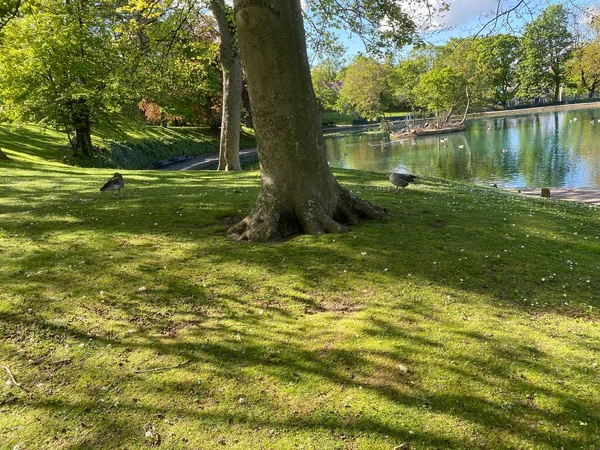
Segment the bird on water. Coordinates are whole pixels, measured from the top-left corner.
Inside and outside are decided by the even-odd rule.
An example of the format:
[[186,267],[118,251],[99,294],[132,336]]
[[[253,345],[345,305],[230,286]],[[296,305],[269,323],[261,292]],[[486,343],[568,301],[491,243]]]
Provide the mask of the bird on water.
[[405,188],[411,183],[415,181],[417,177],[414,175],[394,172],[390,174],[389,179],[390,183],[396,186],[397,191],[399,187]]
[[124,187],[124,181],[122,175],[117,172],[100,188],[100,192],[109,191],[115,191],[115,190],[119,192],[120,197],[122,197],[121,189]]

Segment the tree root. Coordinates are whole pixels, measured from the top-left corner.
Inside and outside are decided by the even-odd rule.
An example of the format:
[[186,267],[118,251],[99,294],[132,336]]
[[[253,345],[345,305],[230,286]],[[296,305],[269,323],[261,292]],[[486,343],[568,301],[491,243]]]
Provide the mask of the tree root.
[[271,197],[269,202],[261,195],[251,213],[239,223],[229,229],[227,234],[236,240],[264,242],[273,241],[279,241],[291,236],[304,233],[313,235],[329,233],[344,233],[348,231],[347,225],[357,225],[361,220],[370,219],[389,219],[389,215],[383,208],[360,199],[345,188],[339,187],[336,208],[331,215],[318,201],[311,199],[297,206],[291,201],[287,205]]

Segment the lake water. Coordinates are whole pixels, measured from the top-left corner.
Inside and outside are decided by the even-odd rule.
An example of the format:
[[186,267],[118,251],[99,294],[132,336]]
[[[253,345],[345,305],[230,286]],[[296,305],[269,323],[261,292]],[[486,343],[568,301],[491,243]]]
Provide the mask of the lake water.
[[600,109],[585,109],[475,120],[468,123],[466,131],[441,135],[406,139],[394,142],[382,142],[382,134],[353,133],[341,136],[325,136],[328,159],[332,167],[357,169],[380,172],[402,171],[421,175],[486,184],[496,183],[501,187],[589,187],[600,188]]

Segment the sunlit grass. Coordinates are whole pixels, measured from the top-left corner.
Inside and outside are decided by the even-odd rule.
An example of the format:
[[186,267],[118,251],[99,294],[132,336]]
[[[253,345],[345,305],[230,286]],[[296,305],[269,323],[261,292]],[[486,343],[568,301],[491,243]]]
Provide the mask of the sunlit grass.
[[3,446],[10,449],[133,448],[203,449],[224,448],[322,449],[465,448],[571,449],[600,447],[600,330],[598,326],[600,299],[600,216],[597,209],[575,204],[525,198],[491,189],[427,179],[397,194],[382,175],[349,171],[335,172],[340,182],[364,198],[387,207],[393,220],[365,222],[343,235],[303,236],[271,245],[231,242],[224,234],[229,225],[249,212],[258,192],[258,173],[123,171],[126,184],[122,200],[97,191],[113,171],[75,168],[19,152],[17,145],[10,152],[13,162],[0,162],[0,362],[9,368],[22,389],[12,384],[4,368],[0,390],[0,437]]

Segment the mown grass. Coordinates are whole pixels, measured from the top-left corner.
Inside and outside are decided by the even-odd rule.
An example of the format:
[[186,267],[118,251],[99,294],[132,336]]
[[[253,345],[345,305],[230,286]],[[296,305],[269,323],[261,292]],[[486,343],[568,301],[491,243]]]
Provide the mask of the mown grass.
[[[91,160],[66,158],[68,141],[66,134],[29,125],[15,128],[0,125],[0,148],[19,152],[53,161],[64,161],[68,159],[76,165],[86,167],[96,167],[126,169],[143,169],[154,168],[157,162],[177,156],[194,156],[219,152],[219,129],[189,127],[167,128],[142,125],[128,120],[123,127],[115,125],[112,129],[96,129],[93,136],[94,144],[104,151]],[[240,138],[240,148],[251,148],[256,146],[253,130],[243,128]]]
[[42,449],[164,448],[169,449],[387,449],[400,448],[591,449],[600,447],[599,290],[600,216],[596,207],[526,198],[472,185],[426,179],[398,194],[389,188],[384,175],[337,170],[338,180],[364,198],[385,206],[393,217],[389,222],[367,221],[343,235],[303,236],[272,245],[232,242],[224,234],[228,226],[250,210],[258,192],[258,173],[123,171],[126,183],[123,200],[97,192],[111,171],[75,168],[12,151],[13,162],[0,162],[0,357],[23,389],[11,384],[5,369],[0,393],[0,437],[3,448]]

